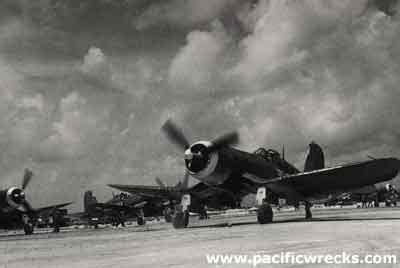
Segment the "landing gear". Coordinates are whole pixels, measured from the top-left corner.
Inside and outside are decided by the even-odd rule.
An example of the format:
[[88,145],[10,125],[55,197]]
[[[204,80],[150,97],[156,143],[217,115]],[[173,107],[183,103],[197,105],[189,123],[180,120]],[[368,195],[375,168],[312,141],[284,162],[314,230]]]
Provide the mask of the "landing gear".
[[144,213],[142,209],[140,209],[137,215],[137,224],[141,226],[145,224],[145,222]]
[[273,220],[273,213],[271,205],[267,202],[264,201],[262,205],[259,208],[257,212],[257,217],[258,223],[263,224],[271,223]]
[[305,219],[312,219],[312,215],[311,210],[312,204],[309,202],[305,202]]
[[261,187],[257,189],[256,202],[258,204],[257,217],[258,223],[263,224],[271,223],[273,219],[273,213],[272,208],[268,200],[270,200],[270,196],[267,191],[266,187]]
[[138,217],[137,220],[137,224],[141,226],[145,224],[145,220],[144,217]]
[[33,234],[34,228],[33,222],[32,221],[28,215],[24,214],[25,215],[22,215],[23,226],[25,235],[29,235]]
[[199,214],[199,220],[208,219],[207,208],[206,206],[203,206],[200,211]]
[[189,214],[188,210],[184,210],[182,209],[182,205],[177,205],[175,209],[175,213],[172,220],[173,227],[176,229],[180,229],[185,228],[188,226],[189,220]]
[[172,213],[171,208],[168,207],[164,209],[164,214],[165,222],[169,223],[172,222]]
[[24,224],[24,231],[25,235],[29,235],[33,234],[34,229],[33,224],[29,222],[29,223]]
[[176,229],[186,228],[188,226],[189,220],[189,207],[191,202],[191,198],[189,194],[186,194],[182,196],[181,203],[176,205],[175,208],[174,215],[172,221],[173,227]]

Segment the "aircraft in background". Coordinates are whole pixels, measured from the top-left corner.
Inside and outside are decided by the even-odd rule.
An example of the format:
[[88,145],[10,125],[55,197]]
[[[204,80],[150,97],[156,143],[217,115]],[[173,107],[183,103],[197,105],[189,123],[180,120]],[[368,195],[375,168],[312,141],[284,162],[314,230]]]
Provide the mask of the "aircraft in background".
[[25,190],[31,181],[34,173],[30,170],[25,168],[25,171],[21,187],[10,187],[0,191],[0,228],[5,229],[23,229],[26,235],[32,234],[38,218],[43,215],[48,215],[54,211],[71,204],[71,202],[38,208],[34,209],[26,199]]
[[132,218],[136,218],[137,224],[140,225],[145,225],[145,217],[157,217],[162,215],[162,208],[148,203],[140,196],[130,195],[123,193],[117,194],[113,194],[113,197],[109,200],[105,202],[98,202],[96,197],[93,195],[92,191],[86,191],[84,194],[84,212],[70,214],[69,216],[76,219],[77,218],[85,221],[90,225],[94,225],[97,229],[98,224],[112,224],[116,226],[120,224],[124,227],[126,219]]
[[[257,212],[258,222],[262,224],[272,222],[273,214],[271,204],[277,203],[279,198],[286,198],[288,205],[298,206],[301,201],[305,203],[306,219],[312,219],[311,207],[313,203],[324,202],[333,196],[392,179],[398,174],[400,166],[400,160],[393,158],[383,158],[325,168],[323,151],[320,146],[313,142],[309,146],[309,153],[306,159],[303,173],[288,162],[275,150],[261,148],[253,153],[245,152],[232,147],[237,144],[239,138],[236,132],[228,133],[210,141],[198,141],[190,144],[181,129],[169,119],[161,128],[169,140],[180,148],[183,154],[186,172],[199,181],[198,186],[204,189],[215,189],[230,194],[233,200],[241,198],[246,194],[257,191],[257,201],[259,205]],[[173,222],[175,228],[183,228],[188,225],[190,206],[176,206]],[[186,194],[182,200],[187,204],[190,199]]]
[[397,206],[397,202],[399,199],[399,193],[392,184],[379,184],[375,185],[371,185],[357,189],[351,192],[344,193],[339,196],[335,198],[324,204],[328,206],[337,205],[346,205],[357,204],[361,203],[361,207],[379,207],[379,203],[385,203],[385,206],[389,207],[392,206]]
[[175,186],[168,186],[158,178],[154,179],[159,186],[132,185],[110,184],[107,186],[126,192],[130,193],[136,196],[141,196],[142,200],[157,207],[163,206],[164,215],[166,222],[171,222],[171,215],[176,204],[180,203],[183,197],[188,194],[191,196],[191,203],[190,207],[192,212],[199,214],[200,218],[207,218],[207,209],[217,209],[236,208],[240,206],[240,199],[228,192],[218,188],[206,187],[202,184],[197,184],[193,186],[189,187],[189,174],[185,173],[183,180],[178,182]]

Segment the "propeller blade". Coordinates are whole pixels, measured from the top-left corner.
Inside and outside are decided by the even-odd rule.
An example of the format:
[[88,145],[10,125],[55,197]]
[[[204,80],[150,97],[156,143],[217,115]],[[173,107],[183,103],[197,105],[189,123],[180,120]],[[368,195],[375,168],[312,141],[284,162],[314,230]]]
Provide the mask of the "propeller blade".
[[25,210],[25,212],[29,213],[33,213],[35,212],[34,210],[28,201],[25,200],[23,206]]
[[175,187],[176,189],[180,190],[184,190],[188,189],[189,179],[189,174],[185,169],[185,172],[182,180],[177,183]]
[[235,130],[234,132],[230,132],[218,137],[211,142],[212,144],[210,148],[209,149],[210,151],[214,151],[224,147],[237,144],[239,141],[239,136],[237,132]]
[[26,167],[22,183],[22,190],[26,190],[25,189],[29,184],[33,176],[33,172],[27,168]]
[[189,142],[183,133],[183,131],[175,124],[170,120],[170,119],[166,121],[162,127],[162,130],[170,141],[178,146],[184,150],[188,149],[190,147],[190,143]]
[[156,177],[155,180],[158,185],[163,188],[166,188],[167,186],[160,178]]
[[182,183],[182,187],[184,190],[188,189],[189,183],[189,174],[185,169],[185,172]]

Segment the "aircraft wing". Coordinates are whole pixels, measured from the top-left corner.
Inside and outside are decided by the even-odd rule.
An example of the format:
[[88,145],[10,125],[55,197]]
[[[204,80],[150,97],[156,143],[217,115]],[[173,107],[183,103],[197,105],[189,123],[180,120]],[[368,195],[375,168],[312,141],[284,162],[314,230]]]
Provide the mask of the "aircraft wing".
[[144,197],[153,198],[169,198],[169,191],[162,187],[156,186],[131,185],[112,184],[108,184],[108,186],[119,190]]
[[210,186],[203,183],[197,183],[197,184],[193,186],[186,191],[195,197],[203,200],[207,200],[209,198],[214,197],[220,195],[232,195],[233,197],[233,193],[227,189],[215,186]]
[[71,204],[73,203],[71,202],[66,202],[68,203],[63,203],[50,206],[43,207],[35,209],[35,212],[40,215],[41,214],[51,213],[53,209],[57,209],[62,208]]
[[146,201],[142,201],[142,202],[135,203],[134,205],[113,204],[107,203],[97,203],[92,205],[96,207],[97,208],[104,209],[108,209],[121,211],[125,211],[136,208],[141,208],[148,203]]
[[382,178],[386,177],[390,179],[395,176],[391,169],[387,169],[386,172],[387,162],[380,160],[373,160],[338,166],[290,175],[283,176],[272,179],[262,184],[272,189],[271,190],[279,193],[280,192],[290,191],[305,196],[310,196],[321,193],[328,193],[332,191],[347,191],[360,188],[368,185],[372,185],[378,182]]

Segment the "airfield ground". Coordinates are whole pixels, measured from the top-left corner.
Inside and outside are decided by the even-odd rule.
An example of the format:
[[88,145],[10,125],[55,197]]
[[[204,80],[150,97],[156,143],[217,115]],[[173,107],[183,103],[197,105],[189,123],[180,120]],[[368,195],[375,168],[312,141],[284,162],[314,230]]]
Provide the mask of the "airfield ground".
[[[129,267],[153,268],[158,267],[217,267],[216,265],[207,264],[206,255],[211,253],[244,254],[279,254],[283,252],[291,252],[301,254],[340,254],[344,252],[351,254],[396,254],[400,263],[400,208],[382,208],[358,209],[314,209],[314,219],[310,222],[303,219],[304,211],[281,212],[275,213],[275,222],[267,225],[257,225],[255,215],[218,216],[201,222],[193,219],[188,229],[176,230],[169,224],[161,222],[139,227],[134,224],[125,228],[81,229],[64,228],[61,233],[39,233],[29,236],[12,233],[3,233],[0,237],[0,267],[9,268],[20,267],[29,268],[66,267],[70,268],[93,267],[116,267],[120,268]],[[239,265],[223,265],[219,267],[253,267],[249,265],[241,264]],[[397,267],[397,265],[371,265],[367,267]],[[348,264],[338,267],[366,267]],[[281,265],[268,265],[268,267],[286,267]],[[314,265],[311,267],[327,267],[324,265]],[[295,267],[307,267],[310,265],[299,265]]]

